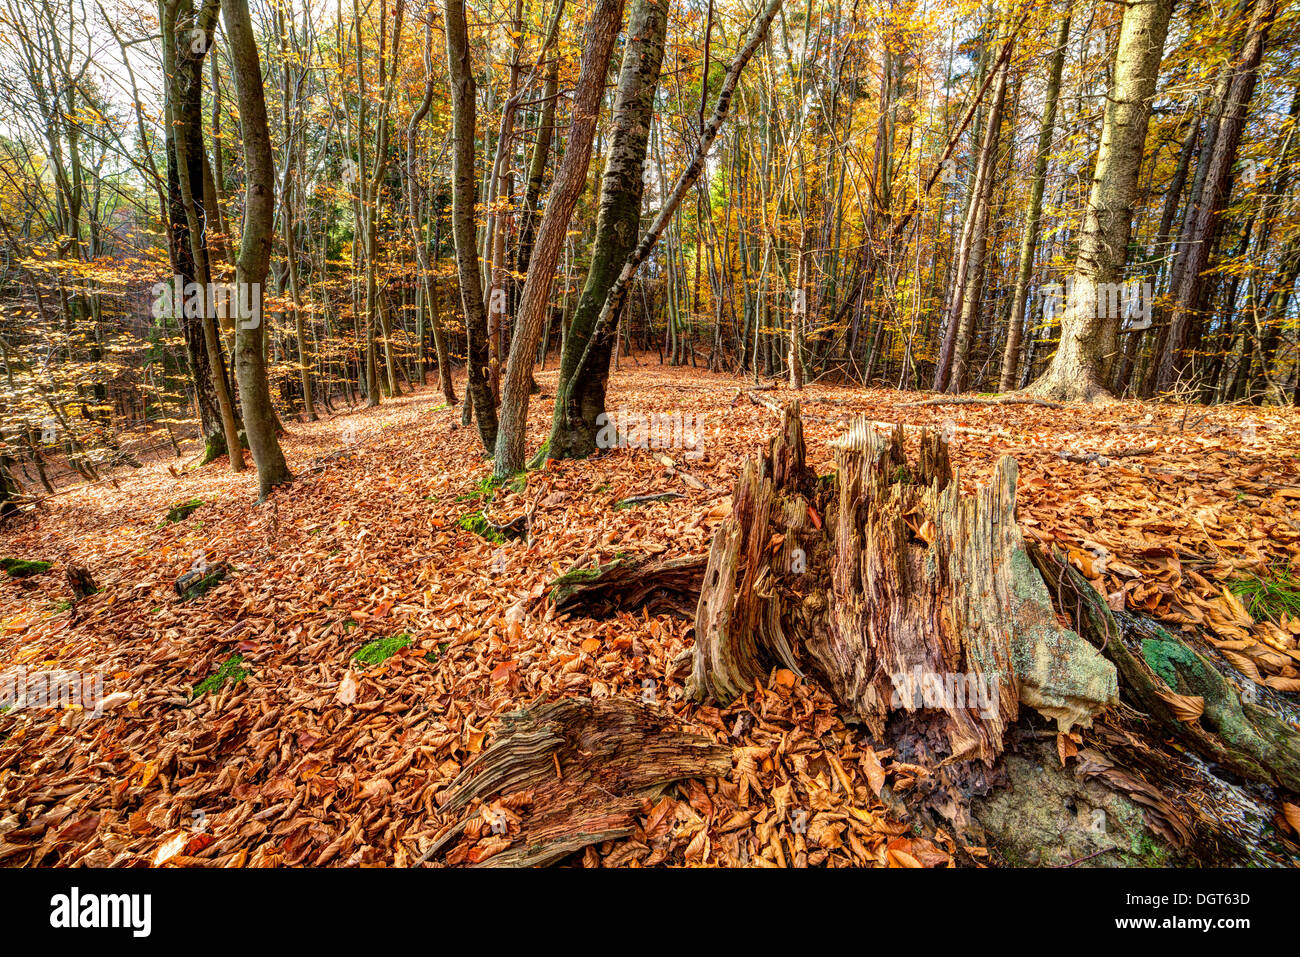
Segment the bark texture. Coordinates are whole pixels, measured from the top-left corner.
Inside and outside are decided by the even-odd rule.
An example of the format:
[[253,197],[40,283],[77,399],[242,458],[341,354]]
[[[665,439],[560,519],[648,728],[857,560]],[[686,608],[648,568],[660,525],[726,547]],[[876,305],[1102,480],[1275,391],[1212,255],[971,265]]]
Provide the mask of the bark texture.
[[478,253],[476,244],[475,209],[477,186],[474,168],[474,145],[476,118],[475,84],[470,57],[464,0],[445,0],[445,24],[447,56],[452,92],[452,162],[453,176],[452,199],[452,227],[457,263],[458,282],[467,335],[468,406],[472,405],[481,441],[488,452],[495,450],[498,427],[496,406],[489,382],[489,346]]
[[667,0],[636,0],[629,18],[629,38],[623,59],[614,109],[614,126],[603,179],[590,269],[565,339],[559,375],[565,401],[556,400],[547,456],[558,459],[586,457],[596,451],[597,421],[604,408],[611,352],[617,337],[617,328],[603,328],[580,377],[573,376],[595,328],[605,297],[617,279],[621,267],[636,246],[639,233],[645,162],[654,98],[663,57],[667,18]]
[[834,443],[836,474],[822,481],[807,467],[798,403],[787,411],[767,454],[746,459],[734,493],[733,519],[716,530],[696,616],[696,651],[689,692],[696,698],[732,699],[777,667],[815,673],[843,707],[881,737],[892,712],[922,710],[955,759],[979,758],[991,765],[1023,703],[1056,720],[1062,729],[1089,724],[1094,713],[1117,700],[1116,671],[1082,637],[1059,626],[1043,581],[1031,564],[1015,519],[1016,463],[1008,456],[999,460],[989,483],[972,495],[962,495],[941,434],[921,430],[914,461],[904,455],[902,429],[884,433],[861,419]]
[[1121,316],[1098,307],[1097,287],[1121,281],[1131,232],[1132,212],[1147,132],[1150,109],[1170,18],[1172,0],[1129,0],[1121,24],[1110,93],[1107,98],[1092,187],[1083,222],[1073,274],[1075,295],[1065,305],[1058,348],[1047,371],[1028,389],[1045,398],[1092,401],[1108,399],[1108,371],[1115,358]]
[[[239,392],[248,442],[258,471],[259,498],[264,498],[274,486],[290,481],[292,477],[276,435],[276,418],[270,395],[265,360],[261,302],[273,240],[274,188],[275,178],[259,56],[246,0],[221,0],[237,88],[247,183],[243,234],[236,269],[236,284],[240,290],[253,290],[257,309],[256,316],[237,316],[236,352]],[[237,294],[235,301],[242,302],[245,297]]]
[[434,848],[459,835],[461,842],[445,854],[447,863],[494,866],[537,866],[553,863],[591,844],[631,836],[646,802],[658,796],[668,784],[681,779],[722,776],[731,769],[731,749],[700,736],[675,730],[670,712],[621,698],[604,699],[568,698],[505,715],[496,741],[452,782],[443,800],[443,810],[461,815]]
[[587,25],[579,78],[574,93],[568,141],[543,213],[520,300],[503,386],[500,425],[496,441],[494,473],[498,479],[507,478],[524,467],[525,434],[532,379],[532,371],[555,277],[557,264],[575,205],[586,183],[592,145],[608,66],[623,17],[624,0],[598,0]]

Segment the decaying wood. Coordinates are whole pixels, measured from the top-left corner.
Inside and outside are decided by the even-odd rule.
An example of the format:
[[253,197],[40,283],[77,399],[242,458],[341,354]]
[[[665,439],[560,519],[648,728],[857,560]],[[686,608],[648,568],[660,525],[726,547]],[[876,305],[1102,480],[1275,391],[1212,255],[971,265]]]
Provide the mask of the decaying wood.
[[446,853],[446,863],[494,866],[533,866],[553,863],[591,844],[631,836],[638,816],[672,781],[722,776],[731,769],[731,750],[700,736],[676,730],[670,713],[623,698],[595,700],[578,697],[533,706],[504,716],[495,741],[451,783],[442,801],[443,811],[458,816],[438,843],[449,847],[457,832],[462,839]]
[[224,563],[191,569],[177,579],[174,584],[175,591],[182,600],[188,600],[198,596],[209,590],[224,579],[231,571],[230,566]]
[[85,567],[73,564],[69,564],[66,569],[66,578],[76,600],[82,600],[94,594],[99,590],[91,572]]
[[1117,699],[1116,671],[1087,641],[1059,625],[1043,581],[1032,565],[1015,519],[1016,463],[1008,456],[999,460],[989,483],[970,496],[962,495],[942,434],[920,429],[918,459],[908,461],[902,427],[883,434],[862,418],[833,444],[837,473],[821,481],[806,465],[800,408],[796,402],[787,411],[767,453],[744,461],[733,499],[733,518],[715,532],[696,616],[695,660],[689,690],[694,697],[730,700],[779,667],[812,672],[823,681],[840,704],[880,737],[892,712],[922,712],[948,742],[951,757],[993,761],[1002,748],[1003,734],[1025,703],[1068,729]]
[[1241,693],[1202,656],[1153,621],[1112,612],[1101,595],[1061,557],[1035,548],[1030,553],[1060,603],[1063,613],[1071,616],[1082,633],[1115,665],[1126,697],[1161,726],[1164,731],[1206,760],[1251,780],[1300,792],[1300,733],[1266,708],[1242,699]]
[[552,583],[550,599],[558,611],[596,618],[608,617],[619,611],[646,609],[652,614],[667,612],[688,619],[693,617],[699,598],[706,556],[699,555],[673,558],[654,556],[626,556],[617,558],[603,566],[579,564],[572,567]]

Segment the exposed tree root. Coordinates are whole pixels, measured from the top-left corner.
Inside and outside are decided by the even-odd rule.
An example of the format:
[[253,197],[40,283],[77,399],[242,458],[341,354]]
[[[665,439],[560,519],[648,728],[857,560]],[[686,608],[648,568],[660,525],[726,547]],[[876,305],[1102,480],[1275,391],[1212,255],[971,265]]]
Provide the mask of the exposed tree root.
[[1243,700],[1237,690],[1203,657],[1154,622],[1112,612],[1103,599],[1063,558],[1034,549],[1031,556],[1066,610],[1071,611],[1082,633],[1116,666],[1124,692],[1136,706],[1157,721],[1164,731],[1205,759],[1248,779],[1300,792],[1300,733],[1267,709]]

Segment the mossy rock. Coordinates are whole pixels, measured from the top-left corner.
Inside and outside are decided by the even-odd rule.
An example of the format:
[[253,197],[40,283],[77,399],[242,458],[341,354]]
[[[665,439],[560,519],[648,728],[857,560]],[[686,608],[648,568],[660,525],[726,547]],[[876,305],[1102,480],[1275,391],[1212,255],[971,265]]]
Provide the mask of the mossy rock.
[[46,573],[52,566],[53,562],[32,560],[25,560],[10,558],[2,558],[0,562],[0,569],[13,578],[24,578]]
[[991,847],[1006,865],[1018,867],[1065,866],[1077,862],[1089,867],[1161,867],[1176,863],[1180,853],[1148,828],[1142,808],[1119,791],[1111,790],[1095,780],[1081,780],[1071,768],[1062,768],[1054,748],[1035,741],[1020,752],[1005,755],[1006,785],[973,803],[972,813]]

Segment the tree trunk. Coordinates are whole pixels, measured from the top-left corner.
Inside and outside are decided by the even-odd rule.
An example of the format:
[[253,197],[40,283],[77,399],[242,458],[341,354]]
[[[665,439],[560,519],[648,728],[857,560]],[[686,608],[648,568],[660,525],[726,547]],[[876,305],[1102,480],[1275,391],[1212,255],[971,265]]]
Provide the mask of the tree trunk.
[[[246,190],[244,225],[236,271],[236,343],[238,384],[246,432],[258,474],[260,501],[274,488],[292,479],[276,434],[276,418],[270,395],[266,367],[262,313],[263,286],[267,273],[273,236],[274,192],[275,179],[259,55],[246,0],[221,0],[237,91],[245,160]],[[255,304],[251,316],[243,304],[250,301]]]
[[474,143],[476,119],[475,87],[469,50],[464,0],[444,0],[447,56],[452,90],[453,127],[452,136],[452,221],[460,295],[467,334],[467,416],[472,406],[481,440],[487,453],[495,451],[498,429],[497,413],[489,381],[489,347],[475,226],[475,206],[477,199],[477,185],[474,170]]
[[1006,340],[1000,373],[998,392],[1012,391],[1017,380],[1025,318],[1027,292],[1040,232],[1042,205],[1049,156],[1051,149],[1062,74],[1071,23],[1071,9],[1067,8],[1060,20],[1050,66],[1045,101],[1045,108],[1037,144],[1035,169],[1025,230],[1020,247],[1018,267]]
[[603,178],[590,269],[566,337],[560,365],[558,394],[563,393],[568,401],[556,401],[547,455],[552,458],[583,458],[595,451],[599,416],[603,414],[611,351],[617,336],[617,328],[607,328],[592,346],[592,355],[580,378],[574,380],[574,371],[589,341],[605,298],[638,239],[648,137],[663,52],[667,18],[667,0],[635,0],[629,19],[629,37],[622,64],[614,108],[612,137]]
[[1058,348],[1046,372],[1028,390],[1047,398],[1091,401],[1108,398],[1108,372],[1116,353],[1120,315],[1099,315],[1095,292],[1101,284],[1117,283],[1122,276],[1131,229],[1132,213],[1154,91],[1170,17],[1172,0],[1133,0],[1126,6],[1120,28],[1110,93],[1107,97],[1093,183],[1081,232],[1073,277],[1075,295],[1065,305]]
[[1179,248],[1181,266],[1175,269],[1176,285],[1171,291],[1174,301],[1170,324],[1156,379],[1156,392],[1172,389],[1182,371],[1190,326],[1200,306],[1206,271],[1222,214],[1231,192],[1234,167],[1249,105],[1258,76],[1258,69],[1277,8],[1277,0],[1254,0],[1251,20],[1223,102],[1218,132],[1209,156],[1202,160],[1207,164],[1204,188],[1184,227]]
[[560,255],[574,207],[585,186],[595,128],[612,50],[622,21],[624,0],[598,0],[587,25],[579,78],[574,93],[568,141],[540,223],[535,246],[520,300],[503,383],[500,424],[496,442],[494,474],[500,481],[519,471],[524,465],[525,437],[532,371]]

